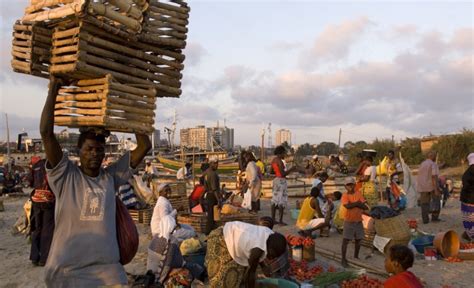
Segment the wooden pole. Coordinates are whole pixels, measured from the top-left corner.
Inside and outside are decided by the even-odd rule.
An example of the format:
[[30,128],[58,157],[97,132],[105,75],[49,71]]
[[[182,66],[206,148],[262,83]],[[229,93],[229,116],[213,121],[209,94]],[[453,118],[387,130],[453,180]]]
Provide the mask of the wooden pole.
[[[347,259],[348,263],[365,269],[370,272],[384,277],[388,277],[390,275],[384,271],[380,269],[378,269],[370,265],[354,259]],[[334,260],[341,261],[342,257],[337,253],[329,250],[317,247],[315,247],[315,251],[323,256]]]

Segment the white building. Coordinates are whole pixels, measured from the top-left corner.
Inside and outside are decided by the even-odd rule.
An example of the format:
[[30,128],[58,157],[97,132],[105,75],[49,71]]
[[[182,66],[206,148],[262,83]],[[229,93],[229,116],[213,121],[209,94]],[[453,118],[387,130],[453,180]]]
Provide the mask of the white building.
[[229,150],[233,149],[234,145],[234,129],[226,127],[205,127],[204,125],[200,125],[193,128],[185,128],[180,130],[180,142],[182,146],[190,148],[194,147],[205,151],[209,151],[216,150],[220,148],[225,150]]
[[290,146],[291,144],[291,131],[287,129],[281,129],[276,131],[276,145],[280,145],[285,142],[287,142]]

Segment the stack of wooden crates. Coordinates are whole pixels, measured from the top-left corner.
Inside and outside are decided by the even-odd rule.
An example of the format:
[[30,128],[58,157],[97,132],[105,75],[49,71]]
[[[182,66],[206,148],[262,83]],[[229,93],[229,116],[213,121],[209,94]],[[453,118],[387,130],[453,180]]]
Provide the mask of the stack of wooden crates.
[[65,84],[59,89],[55,111],[55,125],[76,128],[87,126],[100,127],[110,131],[148,134],[154,132],[155,104],[156,97],[179,97],[181,93],[181,82],[186,42],[187,27],[190,9],[186,2],[179,0],[30,0],[30,5],[26,8],[24,17],[16,22],[13,28],[12,54],[13,58],[11,62],[14,71],[40,77],[47,78],[53,75],[62,79]]

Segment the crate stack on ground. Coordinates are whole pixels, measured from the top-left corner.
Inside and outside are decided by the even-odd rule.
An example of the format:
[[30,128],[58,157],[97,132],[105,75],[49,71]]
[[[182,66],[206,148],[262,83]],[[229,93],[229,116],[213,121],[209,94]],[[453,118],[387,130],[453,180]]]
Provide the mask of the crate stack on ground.
[[187,27],[190,9],[186,3],[180,0],[155,1],[151,0],[30,0],[30,5],[26,8],[24,17],[14,25],[12,57],[12,66],[14,71],[41,77],[52,75],[63,79],[66,85],[59,90],[55,112],[57,125],[75,128],[85,126],[98,126],[110,131],[134,133],[149,133],[153,132],[155,101],[156,97],[179,97],[181,93],[181,84],[184,56],[182,52],[186,45]]

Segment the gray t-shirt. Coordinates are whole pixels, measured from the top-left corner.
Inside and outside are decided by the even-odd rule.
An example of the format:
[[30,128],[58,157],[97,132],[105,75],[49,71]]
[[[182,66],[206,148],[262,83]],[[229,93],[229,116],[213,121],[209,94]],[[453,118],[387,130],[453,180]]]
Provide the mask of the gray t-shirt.
[[105,169],[101,169],[98,177],[90,177],[84,174],[65,154],[56,167],[47,170],[49,184],[56,197],[55,220],[55,230],[45,270],[45,282],[48,287],[94,287],[108,285],[127,284],[127,278],[123,267],[119,262],[120,258],[116,232],[116,212],[115,191],[122,185],[126,183],[131,176],[130,165],[130,153],[128,152],[116,162]]

